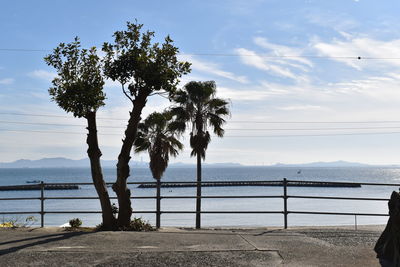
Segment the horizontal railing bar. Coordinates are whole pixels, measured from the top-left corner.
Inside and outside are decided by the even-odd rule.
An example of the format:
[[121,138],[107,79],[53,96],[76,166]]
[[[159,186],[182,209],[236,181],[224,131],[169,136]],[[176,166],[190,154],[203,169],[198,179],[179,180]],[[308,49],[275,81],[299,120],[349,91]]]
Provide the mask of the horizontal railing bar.
[[[283,198],[283,196],[269,196],[257,195],[255,196],[201,196],[202,199],[221,199],[228,198],[226,199],[245,198],[261,198],[259,199],[268,198]],[[95,200],[100,198],[96,197],[45,197],[44,200],[80,200],[91,199]],[[195,199],[198,197],[196,196],[162,196],[161,199]],[[0,200],[41,200],[41,198],[0,198]],[[158,197],[154,196],[142,196],[138,197],[131,197],[131,199],[155,199]],[[117,199],[117,197],[110,197],[110,199]]]
[[327,181],[319,181],[301,180],[287,180],[288,184],[290,184],[290,182],[307,182],[305,183],[311,182],[309,183],[323,184],[327,183],[332,184],[355,184],[364,185],[383,186],[400,186],[400,184],[388,183],[376,183],[358,182],[347,182],[333,181],[335,182]]
[[42,212],[38,211],[33,211],[31,212],[0,212],[0,215],[17,214],[39,214]]
[[[367,198],[347,197],[329,196],[331,197],[317,196],[308,196],[292,195],[288,195],[287,198],[293,198],[316,199],[321,199],[344,200],[358,200],[381,201],[387,201],[390,199],[382,198]],[[239,198],[237,199],[246,198],[283,198],[282,194],[281,196],[258,195],[250,195],[228,196],[223,196],[220,195],[216,196],[201,196],[202,199],[232,199]],[[98,197],[45,197],[44,200],[70,200],[99,199]],[[196,199],[198,196],[161,196],[161,199]],[[35,198],[0,198],[0,202],[2,200],[41,200],[40,196]],[[131,197],[131,199],[156,199],[156,196],[138,196],[136,197]],[[117,197],[110,197],[110,199],[117,199]]]
[[[161,184],[195,184],[199,183],[201,184],[205,183],[209,184],[216,183],[262,183],[266,182],[281,183],[283,180],[222,180],[204,181],[204,180],[200,182],[196,181],[162,181]],[[287,180],[288,184],[295,182],[302,182],[320,184],[324,184],[328,183],[333,184],[350,184],[371,185],[394,186],[400,186],[400,183],[380,183],[360,182],[338,181],[326,181],[304,180]],[[64,183],[43,183],[43,185],[94,185],[90,182],[66,182]],[[152,181],[139,181],[135,182],[129,182],[126,184],[155,184],[158,182]],[[112,185],[115,183],[105,183],[108,185]]]
[[387,201],[390,199],[380,198],[365,198],[347,197],[338,197],[334,196],[330,197],[316,196],[305,196],[291,195],[286,196],[289,198],[296,198],[313,199],[326,199],[343,200],[364,200],[381,201]]
[[[196,181],[162,181],[161,184],[165,183],[170,184],[194,184],[201,183],[199,184],[208,183],[251,183],[270,182],[280,183],[283,181],[281,180],[222,180],[204,181],[204,180],[200,182]],[[143,184],[141,183],[150,184],[155,184],[158,182],[147,182],[144,181],[140,182],[130,182],[126,184]]]
[[[72,200],[89,199],[100,199],[97,197],[46,197],[43,199],[54,200]],[[157,197],[149,196],[143,196],[139,197],[130,197],[130,199],[154,199]],[[110,197],[110,199],[117,199],[117,197]]]
[[[284,212],[282,211],[201,211],[201,213],[208,214],[225,214],[230,213],[230,214],[234,213],[241,214],[281,214]],[[61,213],[69,214],[74,213],[78,214],[82,214],[87,213],[87,214],[96,213],[101,213],[101,211],[47,211],[44,213],[49,214],[63,214]],[[170,214],[189,213],[193,213],[194,215],[197,211],[161,211],[161,213]],[[156,211],[138,210],[139,211],[134,211],[134,214],[141,213],[156,213]]]
[[[199,213],[206,214],[249,214],[283,214],[283,211],[202,211]],[[161,213],[166,214],[172,214],[189,213],[194,214],[197,212],[195,211],[161,211]],[[137,211],[137,213],[140,213],[140,211]]]
[[329,215],[350,215],[355,216],[353,215],[362,216],[390,216],[387,214],[379,214],[361,213],[355,213],[337,212],[323,212],[305,211],[288,211],[288,213],[297,214],[312,214]]
[[[269,182],[278,183],[283,181],[281,180],[237,180],[232,181],[224,180],[204,181],[199,182],[195,181],[170,181],[166,182],[162,181],[161,183],[174,184],[195,184],[199,183],[201,184],[205,183],[209,184],[216,183],[225,183],[229,182],[234,183],[258,183]],[[288,184],[292,182],[302,182],[320,184],[324,184],[328,183],[333,184],[356,184],[363,185],[384,186],[400,186],[400,183],[377,183],[363,182],[333,181],[323,181],[301,180],[287,180]],[[85,183],[79,182],[75,183],[68,182],[64,183],[42,183],[45,185],[61,185],[59,184],[66,185],[92,185],[94,184],[89,182]],[[127,185],[142,184],[156,184],[156,181],[139,181],[135,182],[128,182]],[[105,183],[108,185],[112,185],[115,183]]]
[[[225,199],[225,198],[229,199],[236,198],[283,198],[283,196],[266,196],[256,195],[254,196],[202,196],[199,198],[206,199],[217,199],[221,198]],[[177,199],[186,198],[191,199],[189,198],[195,199],[198,197],[196,196],[162,196],[161,199]]]
[[35,197],[37,198],[0,198],[0,202],[2,200],[41,200],[41,198],[39,197]]

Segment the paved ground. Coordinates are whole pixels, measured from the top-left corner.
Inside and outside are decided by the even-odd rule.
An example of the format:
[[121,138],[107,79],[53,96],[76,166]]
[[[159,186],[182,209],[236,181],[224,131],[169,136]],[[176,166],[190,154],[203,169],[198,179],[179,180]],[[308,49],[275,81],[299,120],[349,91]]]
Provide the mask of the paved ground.
[[177,229],[167,228],[157,232],[97,232],[93,233],[77,232],[66,232],[59,228],[0,230],[0,266],[297,266],[379,266],[372,249],[383,227],[354,230],[341,228],[319,228],[315,229],[303,228],[284,230],[275,229],[205,230]]

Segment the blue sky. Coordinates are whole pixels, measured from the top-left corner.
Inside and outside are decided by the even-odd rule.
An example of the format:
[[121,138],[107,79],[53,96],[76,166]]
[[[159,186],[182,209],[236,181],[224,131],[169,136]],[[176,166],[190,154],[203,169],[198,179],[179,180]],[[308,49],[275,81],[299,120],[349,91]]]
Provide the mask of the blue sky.
[[[0,161],[11,161],[22,158],[65,157],[76,159],[86,157],[85,129],[83,121],[66,114],[51,101],[47,92],[55,72],[44,63],[43,57],[60,42],[71,42],[75,36],[80,36],[83,46],[101,46],[103,42],[112,40],[113,31],[125,29],[126,21],[138,20],[146,29],[155,30],[158,42],[169,34],[180,49],[180,59],[192,62],[192,73],[182,78],[182,85],[191,80],[216,80],[219,97],[230,99],[232,115],[226,126],[226,135],[223,139],[213,138],[207,154],[207,162],[238,162],[246,164],[300,163],[304,162],[345,160],[377,164],[400,164],[400,20],[398,13],[400,2],[394,0],[382,1],[351,0],[323,1],[306,0],[266,1],[261,0],[241,1],[115,1],[43,1],[16,1],[3,3],[0,18]],[[106,106],[99,111],[99,126],[109,126],[99,129],[103,159],[117,159],[130,104],[123,96],[118,85],[108,80],[105,89],[107,96]],[[155,97],[149,101],[144,116],[155,110],[160,110],[168,106],[168,102]],[[184,140],[186,148],[174,161],[192,162],[187,136]],[[134,156],[134,160],[147,159],[146,154]],[[24,49],[40,51],[17,51],[4,49]],[[21,114],[60,116],[25,116]]]

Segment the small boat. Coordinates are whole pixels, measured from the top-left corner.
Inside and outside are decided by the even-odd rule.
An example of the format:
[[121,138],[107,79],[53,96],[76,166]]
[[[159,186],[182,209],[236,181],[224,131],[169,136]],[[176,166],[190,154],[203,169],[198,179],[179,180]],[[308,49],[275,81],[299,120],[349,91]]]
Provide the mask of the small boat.
[[299,170],[298,169],[297,174],[301,174],[301,170]]
[[31,181],[26,181],[26,183],[31,183],[29,184],[34,183],[41,183],[41,181],[39,180],[29,180]]

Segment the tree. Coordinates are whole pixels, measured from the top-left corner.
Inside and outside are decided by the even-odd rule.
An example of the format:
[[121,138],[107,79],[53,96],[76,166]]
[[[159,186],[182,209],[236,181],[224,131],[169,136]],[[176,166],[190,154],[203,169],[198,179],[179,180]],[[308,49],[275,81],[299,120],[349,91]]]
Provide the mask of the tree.
[[216,85],[214,81],[209,81],[201,82],[193,81],[186,84],[183,89],[178,91],[174,97],[174,101],[176,102],[176,106],[171,109],[176,118],[177,122],[179,122],[182,129],[188,124],[191,128],[190,137],[190,145],[192,149],[191,156],[197,156],[197,190],[196,213],[196,228],[200,228],[201,194],[201,182],[202,178],[201,165],[201,159],[205,160],[207,147],[211,140],[210,134],[207,130],[208,126],[212,128],[214,133],[219,137],[224,136],[224,130],[222,127],[225,122],[224,117],[230,114],[227,101],[226,100],[215,97],[216,91]]
[[132,213],[131,203],[130,199],[131,193],[127,186],[127,180],[130,174],[129,162],[131,158],[130,155],[134,141],[136,137],[138,125],[141,119],[141,113],[146,104],[148,97],[157,94],[169,96],[175,92],[181,76],[190,72],[190,64],[187,62],[180,62],[177,58],[178,48],[174,46],[171,39],[168,35],[162,44],[151,42],[155,32],[148,31],[142,32],[142,24],[127,22],[127,30],[114,32],[114,44],[105,43],[102,50],[106,53],[104,71],[105,75],[114,81],[117,81],[121,83],[123,93],[133,105],[127,127],[125,131],[125,137],[118,157],[117,168],[117,177],[116,181],[113,185],[113,189],[117,195],[119,207],[118,220],[119,227],[125,227],[129,226]]
[[[154,112],[147,117],[144,122],[139,124],[137,136],[134,144],[135,146],[135,152],[139,152],[148,151],[150,159],[150,167],[153,177],[157,182],[157,211],[160,211],[160,188],[161,184],[160,180],[168,165],[169,160],[169,156],[177,157],[178,151],[183,149],[183,145],[177,138],[176,134],[180,132],[176,128],[174,123],[172,120],[172,114],[169,112],[160,113]],[[156,228],[160,228],[160,214],[157,212]]]
[[102,154],[98,144],[96,120],[96,113],[99,108],[104,105],[105,95],[103,91],[104,82],[101,69],[102,67],[101,61],[97,54],[95,46],[88,50],[82,49],[78,36],[74,41],[68,44],[62,43],[54,49],[52,54],[50,54],[44,58],[45,62],[57,70],[57,77],[52,80],[53,86],[49,89],[49,93],[52,99],[63,109],[67,112],[72,112],[75,117],[87,119],[88,129],[87,141],[88,147],[87,151],[90,161],[92,179],[100,201],[102,211],[103,229],[113,229],[116,223],[106,185],[104,181],[101,167],[100,158]]

